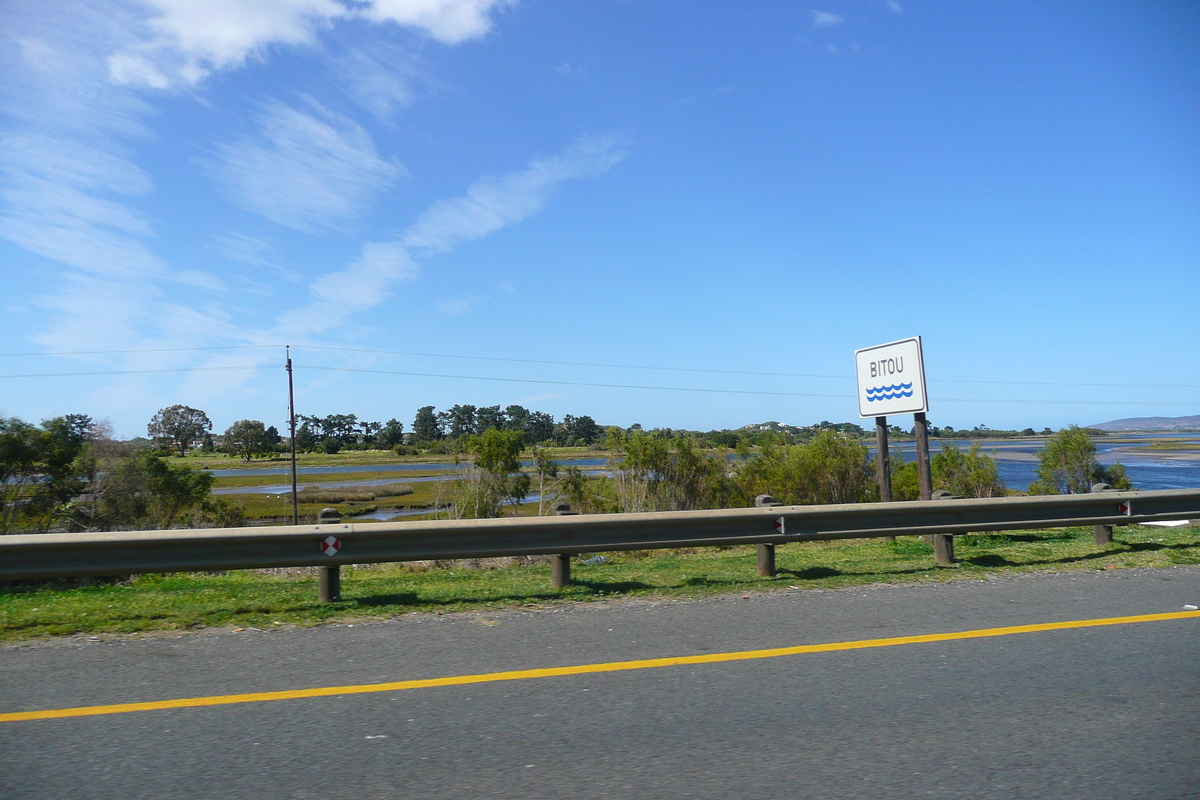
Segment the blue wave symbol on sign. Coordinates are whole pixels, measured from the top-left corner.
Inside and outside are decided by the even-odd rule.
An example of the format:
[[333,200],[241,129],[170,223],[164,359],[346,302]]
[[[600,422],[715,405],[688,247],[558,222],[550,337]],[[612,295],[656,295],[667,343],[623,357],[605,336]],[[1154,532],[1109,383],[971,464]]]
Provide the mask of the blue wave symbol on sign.
[[873,402],[879,400],[887,400],[905,397],[911,397],[913,393],[912,389],[913,383],[905,383],[875,387],[867,387],[866,392],[868,402]]

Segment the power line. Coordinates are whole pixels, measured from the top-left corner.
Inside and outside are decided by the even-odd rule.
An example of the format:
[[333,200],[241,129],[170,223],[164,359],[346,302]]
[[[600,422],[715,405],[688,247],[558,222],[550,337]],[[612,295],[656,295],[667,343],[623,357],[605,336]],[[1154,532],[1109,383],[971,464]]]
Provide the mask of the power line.
[[426,373],[306,365],[295,365],[298,370],[315,370],[422,377],[442,378],[501,382],[561,385],[601,388],[616,388],[693,392],[807,397],[845,398],[854,399],[854,395],[805,393],[678,387],[596,383],[549,380],[472,376]]
[[[765,391],[620,384],[616,384],[551,380],[459,375],[308,365],[296,365],[296,369],[374,374],[516,383],[559,385],[599,388],[612,388],[690,392],[802,397],[815,397],[845,399],[855,399],[856,395]],[[965,398],[936,398],[942,402],[1045,404],[1058,405],[1118,405],[1193,406],[1194,402],[1132,401],[1049,401]]]
[[[578,362],[444,354],[311,345],[296,345],[295,349],[325,350],[329,351],[440,358],[560,366],[571,366],[682,372],[773,377],[818,378],[822,379],[855,380],[853,375],[833,375],[798,373],[730,370],[644,365],[637,365],[591,362]],[[1146,384],[998,381],[958,379],[938,379],[944,383],[987,384],[992,385],[1069,386],[1124,388],[1200,388],[1200,384]],[[841,396],[837,395],[815,395],[820,396]]]
[[561,366],[572,366],[683,372],[776,377],[790,377],[840,379],[853,379],[853,376],[746,371],[643,365],[635,365],[508,358],[496,357],[425,353],[369,349],[344,348],[327,346],[305,345],[297,345],[295,349],[306,349],[393,355],[516,363]]
[[[431,353],[312,345],[295,345],[294,349],[326,350],[325,351],[390,355],[559,366],[569,366],[750,376],[855,380],[853,375],[836,375],[678,367],[668,366],[617,364],[598,362],[579,362]],[[0,353],[0,357],[64,356],[169,352],[193,352],[223,350],[284,348],[281,344],[167,348],[154,348],[115,350],[69,351],[38,353]],[[995,385],[1124,388],[1200,388],[1200,384],[1154,384],[1016,381],[1008,381],[939,378],[938,383]],[[815,396],[844,397],[839,395],[776,393],[798,396]],[[106,374],[105,373],[61,373],[66,375]],[[37,377],[37,375],[4,376],[0,377]],[[1179,405],[1188,403],[1157,403],[1168,405]],[[122,371],[109,374],[128,374]],[[976,402],[970,399],[961,402]]]
[[47,352],[39,353],[0,353],[0,357],[70,356],[83,355],[148,353],[163,352],[189,352],[219,350],[251,349],[282,348],[286,345],[262,345],[217,346],[195,347],[129,349],[80,351]]
[[[725,389],[606,383],[461,375],[309,365],[295,365],[299,369],[388,375],[531,384],[685,392],[794,397],[813,397],[843,399],[854,399],[857,395]],[[47,373],[14,374],[0,375],[0,379],[98,376],[274,369],[280,365],[233,365],[227,366]],[[940,402],[987,403],[1003,403],[1029,405],[1194,406],[1194,402],[1115,400],[1035,400],[943,397],[934,399]]]
[[271,369],[279,368],[279,365],[241,365],[239,366],[198,367],[101,371],[51,373],[17,374],[0,375],[0,378],[30,378],[53,377],[98,376],[142,374],[192,372],[205,371],[248,370]]

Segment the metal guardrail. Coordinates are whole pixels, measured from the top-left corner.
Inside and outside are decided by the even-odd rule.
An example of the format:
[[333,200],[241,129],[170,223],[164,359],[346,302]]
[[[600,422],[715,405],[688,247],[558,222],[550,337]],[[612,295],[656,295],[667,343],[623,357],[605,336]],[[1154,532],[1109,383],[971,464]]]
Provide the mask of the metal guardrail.
[[1159,520],[1200,519],[1200,490],[1108,492],[1085,495],[994,498],[815,506],[787,506],[700,511],[356,524],[351,523],[243,528],[70,534],[36,534],[0,536],[0,579],[17,579],[300,566],[334,567],[345,564],[526,555],[567,556],[587,552],[749,544],[777,545],[790,542],[926,534],[946,534],[1083,525],[1120,525]]

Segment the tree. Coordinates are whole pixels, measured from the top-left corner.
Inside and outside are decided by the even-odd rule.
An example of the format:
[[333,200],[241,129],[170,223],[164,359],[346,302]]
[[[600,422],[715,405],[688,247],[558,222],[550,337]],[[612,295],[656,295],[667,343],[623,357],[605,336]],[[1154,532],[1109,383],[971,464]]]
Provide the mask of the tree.
[[555,424],[553,416],[545,412],[530,412],[521,429],[525,436],[526,441],[539,443],[551,440],[554,434]]
[[537,477],[539,501],[538,515],[543,516],[553,499],[551,495],[553,486],[550,482],[558,477],[559,465],[548,449],[535,445],[531,450],[531,454],[534,464],[534,471]]
[[230,426],[224,433],[224,449],[232,455],[241,456],[247,461],[251,461],[254,455],[270,452],[275,442],[268,443],[267,430],[263,422],[256,420],[241,420]]
[[1089,433],[1075,424],[1054,434],[1048,439],[1045,446],[1039,453],[1038,479],[1029,486],[1029,494],[1065,494],[1088,493],[1093,484],[1101,482],[1110,484],[1114,489],[1125,490],[1133,488],[1122,464],[1116,463],[1110,468],[1103,467],[1097,460],[1095,446]]
[[523,406],[514,404],[504,408],[505,429],[526,432],[526,437],[527,441],[535,443],[539,441],[529,437],[526,429],[526,425],[530,417],[531,412]]
[[[1007,488],[999,476],[997,463],[993,458],[980,452],[980,446],[977,442],[964,452],[951,442],[944,442],[941,451],[933,454],[930,459],[931,481],[933,490],[945,490],[956,496],[981,498],[1006,496]],[[920,496],[917,462],[905,462],[902,455],[896,454],[891,461],[892,490],[894,499],[904,501],[917,500]]]
[[201,438],[203,434],[212,430],[212,424],[204,411],[183,405],[174,405],[158,411],[147,426],[149,436],[157,442],[171,448],[177,448],[182,458],[194,440]]
[[745,497],[729,479],[726,459],[722,456],[711,456],[701,452],[697,440],[690,436],[677,437],[638,430],[627,434],[615,427],[609,427],[605,434],[609,446],[615,452],[609,463],[616,510],[626,512],[687,510],[745,505]]
[[463,405],[457,404],[448,409],[447,416],[450,438],[456,439],[474,434],[478,431],[477,418],[477,408],[473,405]]
[[525,449],[522,433],[515,431],[502,431],[492,428],[466,438],[465,445],[474,462],[471,474],[456,483],[452,514],[457,518],[490,518],[502,516],[505,503],[512,505],[515,516],[518,506],[528,494],[531,482],[529,476],[521,473],[520,454]]
[[772,437],[764,439],[759,456],[740,463],[738,467],[738,482],[747,495],[770,494],[786,504],[818,504],[866,502],[878,499],[878,489],[874,479],[874,473],[867,458],[867,449],[861,442],[831,431],[820,431],[810,443],[795,445],[780,444]]
[[433,406],[426,406],[418,409],[413,426],[414,437],[418,440],[428,442],[437,440],[442,438],[442,430]]
[[158,456],[144,452],[131,452],[112,443],[114,447],[103,452],[94,463],[87,499],[73,507],[71,518],[72,528],[84,531],[160,529],[170,528],[184,511],[203,505],[208,499],[211,487],[215,479],[210,473],[192,470],[188,465],[171,466]]
[[599,427],[590,416],[577,417],[567,414],[563,419],[554,429],[554,438],[561,445],[585,445],[590,444],[599,438],[601,431]]
[[488,429],[493,429],[504,430],[509,429],[507,423],[505,412],[501,410],[499,405],[477,408],[476,422],[477,430],[481,432]]
[[376,444],[383,449],[389,449],[403,442],[403,424],[394,418],[392,418],[382,425],[375,438]]
[[82,414],[72,414],[43,421],[40,428],[15,418],[0,419],[0,533],[7,533],[16,528],[35,531],[45,530],[62,516],[64,508],[87,487],[79,462],[95,427],[90,417]]

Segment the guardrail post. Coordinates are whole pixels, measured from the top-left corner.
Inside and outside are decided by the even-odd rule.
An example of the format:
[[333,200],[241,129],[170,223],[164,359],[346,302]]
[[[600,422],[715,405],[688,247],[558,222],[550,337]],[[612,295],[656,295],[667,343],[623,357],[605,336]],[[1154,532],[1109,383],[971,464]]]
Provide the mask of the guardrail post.
[[[775,577],[777,573],[775,562],[775,544],[757,544],[757,574],[761,577]],[[783,504],[770,495],[763,494],[755,497],[755,507],[761,508],[782,506]]]
[[[322,603],[337,602],[341,601],[340,592],[340,566],[331,566],[329,567],[318,567],[318,600]],[[325,508],[318,514],[318,525],[337,524],[341,522],[341,514],[334,508]]]
[[[1103,545],[1113,543],[1113,525],[1093,525],[1093,537],[1095,545]],[[1094,493],[1115,491],[1108,483],[1096,483],[1091,486],[1090,491]]]
[[[552,588],[561,589],[570,584],[571,554],[555,554],[551,556],[552,574]],[[552,507],[553,515],[558,516],[575,515],[578,513],[572,510],[567,502],[557,502]]]
[[[953,536],[948,534],[931,534],[929,538],[933,546],[936,563],[940,565],[951,565],[955,563],[954,546]],[[954,495],[944,489],[932,493],[932,500],[943,500],[956,499]]]

